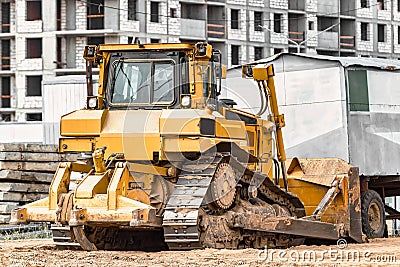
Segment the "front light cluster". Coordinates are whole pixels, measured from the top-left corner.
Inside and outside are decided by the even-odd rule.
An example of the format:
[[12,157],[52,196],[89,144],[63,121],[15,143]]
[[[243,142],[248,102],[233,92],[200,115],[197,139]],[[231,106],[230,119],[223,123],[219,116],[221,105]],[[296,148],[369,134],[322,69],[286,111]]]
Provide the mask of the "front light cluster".
[[88,97],[87,104],[88,108],[93,109],[97,108],[97,105],[98,101],[97,97],[90,97],[89,99]]
[[181,106],[184,108],[190,108],[191,106],[191,96],[189,95],[185,95],[181,97]]

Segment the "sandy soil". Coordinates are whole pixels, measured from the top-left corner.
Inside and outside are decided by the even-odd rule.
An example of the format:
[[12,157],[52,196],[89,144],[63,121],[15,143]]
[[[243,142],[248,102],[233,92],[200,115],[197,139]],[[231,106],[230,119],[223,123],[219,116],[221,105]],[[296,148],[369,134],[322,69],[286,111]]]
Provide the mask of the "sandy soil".
[[351,244],[341,249],[337,245],[325,246],[300,246],[287,249],[267,250],[244,249],[240,250],[220,250],[210,249],[189,251],[185,252],[167,251],[149,253],[132,251],[128,252],[110,251],[98,251],[92,252],[56,249],[51,240],[34,240],[0,241],[0,262],[2,266],[97,266],[101,267],[110,266],[235,266],[378,266],[400,266],[400,238],[391,238],[389,239],[376,239],[364,244]]

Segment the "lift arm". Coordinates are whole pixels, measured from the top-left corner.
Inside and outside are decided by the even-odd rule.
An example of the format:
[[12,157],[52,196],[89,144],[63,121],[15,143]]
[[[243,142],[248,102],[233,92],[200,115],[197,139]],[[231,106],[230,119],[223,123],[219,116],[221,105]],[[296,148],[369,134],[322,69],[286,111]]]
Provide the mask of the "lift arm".
[[[269,64],[260,64],[255,66],[249,65],[243,66],[243,75],[245,76],[252,77],[258,84],[259,89],[264,93],[266,103],[262,103],[263,107],[265,104],[265,109],[260,115],[266,111],[269,103],[271,111],[273,120],[275,124],[276,128],[276,139],[275,139],[277,150],[277,156],[279,161],[281,165],[284,184],[286,191],[288,191],[287,175],[285,166],[286,156],[282,133],[282,129],[285,125],[284,115],[279,113],[277,98],[274,81],[274,72],[273,65]],[[265,100],[261,99],[262,102]]]

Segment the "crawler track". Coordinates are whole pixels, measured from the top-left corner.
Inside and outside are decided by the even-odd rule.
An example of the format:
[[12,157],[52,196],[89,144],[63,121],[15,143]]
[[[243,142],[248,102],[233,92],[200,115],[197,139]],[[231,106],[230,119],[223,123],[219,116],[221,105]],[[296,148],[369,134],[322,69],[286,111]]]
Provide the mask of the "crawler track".
[[[186,169],[181,174],[165,209],[163,220],[164,237],[166,242],[171,250],[184,250],[207,247],[232,249],[249,246],[256,247],[261,246],[268,241],[273,247],[300,241],[289,236],[275,235],[253,231],[244,231],[230,227],[229,212],[262,212],[267,217],[276,215],[277,209],[287,213],[287,216],[304,216],[304,207],[300,200],[295,196],[280,189],[267,176],[253,172],[246,168],[237,160],[229,156],[219,156],[200,163],[184,165]],[[229,210],[210,211],[204,201],[211,185],[217,168],[223,162],[229,163],[239,175],[238,183],[241,187],[248,188],[254,185],[258,192],[258,197],[250,201],[246,196],[237,196],[235,206]],[[253,242],[256,237],[263,236],[263,242]]]
[[66,248],[64,249],[76,248],[80,248],[80,244],[76,242],[73,241],[71,237],[71,230],[69,226],[61,225],[60,226],[56,225],[51,225],[50,229],[52,232],[53,239],[54,243],[57,247],[61,249]]

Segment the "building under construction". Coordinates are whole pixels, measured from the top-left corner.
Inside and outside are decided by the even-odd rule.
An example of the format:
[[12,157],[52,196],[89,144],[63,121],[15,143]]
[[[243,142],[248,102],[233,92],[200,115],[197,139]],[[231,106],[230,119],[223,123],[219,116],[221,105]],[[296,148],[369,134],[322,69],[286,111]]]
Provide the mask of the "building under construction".
[[[206,40],[223,53],[224,63],[231,67],[282,52],[296,52],[297,48],[289,39],[298,43],[303,42],[300,52],[347,56],[370,56],[400,59],[400,15],[398,1],[370,0],[337,0],[333,1],[311,0],[197,0],[143,0],[2,0],[0,7],[1,32],[0,93],[0,120],[5,121],[42,121],[41,81],[53,76],[76,74],[84,74],[84,62],[81,56],[85,44],[112,43],[128,43],[139,37],[142,42],[195,42],[201,40]],[[338,24],[331,30],[324,32],[326,28]]]

